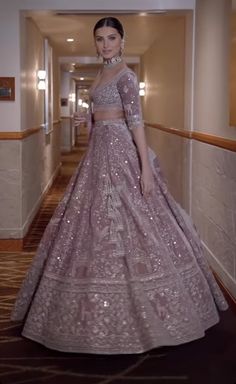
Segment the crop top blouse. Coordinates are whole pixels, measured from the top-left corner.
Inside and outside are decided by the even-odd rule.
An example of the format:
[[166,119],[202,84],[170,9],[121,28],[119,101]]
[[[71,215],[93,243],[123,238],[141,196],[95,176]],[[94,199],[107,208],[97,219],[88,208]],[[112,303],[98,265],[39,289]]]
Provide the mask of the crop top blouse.
[[97,111],[105,111],[109,110],[120,111],[124,111],[125,119],[130,130],[143,124],[141,105],[140,101],[139,90],[137,79],[135,74],[133,71],[126,67],[114,76],[111,80],[92,89],[90,94],[91,98],[92,108],[93,114]]

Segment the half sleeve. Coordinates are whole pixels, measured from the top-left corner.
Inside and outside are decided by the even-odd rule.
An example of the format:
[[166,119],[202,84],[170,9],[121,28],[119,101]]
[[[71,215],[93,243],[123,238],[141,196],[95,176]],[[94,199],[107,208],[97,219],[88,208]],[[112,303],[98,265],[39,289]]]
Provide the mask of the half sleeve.
[[133,72],[127,72],[121,76],[117,83],[117,88],[119,92],[122,102],[128,127],[131,130],[137,128],[135,127],[143,126],[143,122],[141,105],[139,93],[139,88],[136,76]]

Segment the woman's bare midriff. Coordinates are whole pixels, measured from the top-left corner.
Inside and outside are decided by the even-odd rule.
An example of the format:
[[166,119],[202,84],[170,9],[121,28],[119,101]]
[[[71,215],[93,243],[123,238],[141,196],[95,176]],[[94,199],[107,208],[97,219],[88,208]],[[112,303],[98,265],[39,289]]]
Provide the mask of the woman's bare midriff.
[[93,120],[96,122],[97,121],[107,120],[120,119],[124,119],[125,117],[124,112],[121,110],[113,110],[115,109],[108,111],[98,111],[94,112],[93,116]]

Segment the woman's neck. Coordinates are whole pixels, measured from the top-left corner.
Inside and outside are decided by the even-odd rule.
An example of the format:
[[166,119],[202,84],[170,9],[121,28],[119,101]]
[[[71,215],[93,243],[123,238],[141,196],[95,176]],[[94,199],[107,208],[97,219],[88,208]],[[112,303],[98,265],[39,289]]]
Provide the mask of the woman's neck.
[[122,62],[122,57],[120,56],[116,56],[114,57],[113,57],[109,59],[103,59],[103,66],[106,68],[113,67],[117,65]]

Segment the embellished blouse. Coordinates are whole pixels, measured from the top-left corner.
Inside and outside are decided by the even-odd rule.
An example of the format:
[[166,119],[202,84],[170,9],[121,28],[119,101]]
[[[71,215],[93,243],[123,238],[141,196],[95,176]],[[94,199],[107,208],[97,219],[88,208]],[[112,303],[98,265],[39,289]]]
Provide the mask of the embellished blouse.
[[114,110],[117,111],[124,111],[125,118],[128,126],[131,130],[136,127],[143,125],[142,113],[139,92],[139,88],[137,78],[134,72],[130,69],[126,67],[116,74],[112,79],[105,83],[98,86],[91,90],[91,100],[93,107],[93,112],[100,111]]

